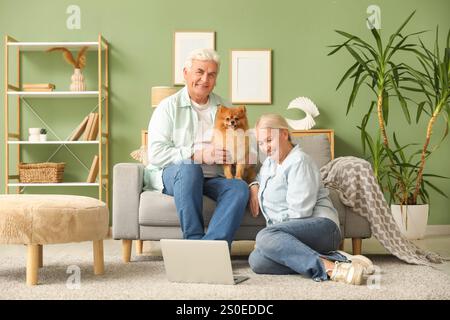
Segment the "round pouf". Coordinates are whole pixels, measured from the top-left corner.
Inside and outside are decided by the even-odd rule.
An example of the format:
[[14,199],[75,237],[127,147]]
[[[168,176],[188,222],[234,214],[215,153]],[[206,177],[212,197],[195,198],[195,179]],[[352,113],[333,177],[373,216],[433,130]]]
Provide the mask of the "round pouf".
[[69,195],[12,195],[0,195],[0,243],[7,244],[24,244],[28,246],[27,265],[27,285],[37,285],[38,277],[38,268],[42,266],[42,245],[51,244],[87,241],[93,241],[94,259],[94,274],[103,274],[104,265],[103,260],[103,239],[107,238],[109,227],[109,213],[106,204],[99,200],[89,197]]

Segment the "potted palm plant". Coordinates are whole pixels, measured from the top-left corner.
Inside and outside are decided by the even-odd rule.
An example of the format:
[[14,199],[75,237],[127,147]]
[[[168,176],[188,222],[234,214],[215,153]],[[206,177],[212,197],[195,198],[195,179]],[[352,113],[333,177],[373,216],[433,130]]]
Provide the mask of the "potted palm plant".
[[[377,29],[371,27],[371,32],[375,42],[374,46],[368,42],[354,35],[341,31],[335,31],[346,38],[345,42],[336,46],[328,55],[333,55],[344,47],[355,60],[354,64],[345,72],[336,89],[340,87],[346,80],[353,78],[353,87],[348,101],[347,114],[354,105],[354,101],[364,83],[375,93],[376,99],[371,102],[360,124],[361,139],[364,154],[367,146],[372,161],[374,172],[382,189],[389,194],[389,203],[393,202],[410,209],[412,205],[416,205],[419,198],[425,205],[426,211],[423,230],[425,230],[428,213],[429,194],[425,188],[429,186],[442,194],[444,193],[427,179],[440,176],[424,173],[425,160],[430,154],[429,145],[432,127],[436,118],[447,108],[447,122],[448,120],[448,102],[442,102],[442,98],[449,99],[441,88],[448,88],[448,77],[443,79],[448,72],[448,52],[444,57],[447,62],[447,70],[444,65],[437,69],[441,70],[439,75],[431,76],[430,70],[436,71],[435,65],[441,65],[438,51],[432,54],[422,43],[420,47],[416,44],[411,42],[411,36],[420,34],[424,31],[403,35],[402,31],[415,13],[414,11],[389,38],[386,44],[384,44]],[[418,103],[416,121],[418,121],[422,114],[428,112],[431,116],[429,130],[426,136],[425,144],[420,152],[414,152],[410,155],[406,155],[407,151],[416,144],[412,143],[401,146],[393,131],[391,143],[387,132],[389,111],[389,101],[391,97],[396,97],[408,123],[412,123],[408,103],[413,101],[404,95],[404,90],[425,92],[427,101]],[[397,63],[393,60],[399,52],[405,52],[420,56],[419,61],[430,68],[422,73],[404,63]],[[442,79],[439,84],[439,88],[434,88],[434,102],[431,94],[422,88],[428,86],[436,86],[436,82],[424,84],[436,78]],[[377,131],[374,135],[369,132],[369,124],[373,114],[376,114]],[[406,234],[410,223],[402,226],[402,221],[408,222],[408,215],[403,209],[405,218],[397,221],[402,231]],[[423,237],[423,231],[406,237],[414,238]],[[424,74],[430,76],[424,80]],[[416,161],[418,154],[421,158]],[[411,81],[415,86],[410,86]]]
[[[396,158],[397,164],[403,164],[402,172],[405,176],[403,180],[408,181],[408,188],[403,192],[396,191],[395,185],[391,187],[390,193],[395,195],[397,205],[392,205],[392,212],[398,224],[404,228],[407,237],[414,239],[420,239],[424,237],[428,214],[428,204],[430,200],[426,187],[430,187],[440,194],[446,197],[444,192],[430,182],[428,178],[447,178],[442,176],[424,173],[425,165],[428,158],[444,140],[448,134],[450,107],[450,29],[448,33],[444,51],[441,55],[439,48],[439,31],[437,27],[435,41],[433,50],[429,50],[419,38],[420,48],[411,50],[416,56],[421,68],[417,69],[406,65],[405,81],[409,82],[412,86],[403,86],[405,90],[422,93],[424,100],[418,103],[416,122],[425,114],[427,118],[427,124],[424,141],[422,147],[411,155],[409,161],[405,163],[405,158],[397,142],[400,158]],[[446,124],[443,135],[438,144],[431,148],[431,139],[434,125],[439,117],[443,117]],[[415,157],[416,161],[410,161]]]

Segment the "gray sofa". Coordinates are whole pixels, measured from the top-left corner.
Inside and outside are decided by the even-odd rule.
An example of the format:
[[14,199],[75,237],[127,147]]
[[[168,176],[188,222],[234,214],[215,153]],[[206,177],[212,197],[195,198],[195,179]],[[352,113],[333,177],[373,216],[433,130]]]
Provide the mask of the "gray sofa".
[[[119,163],[114,166],[113,175],[113,221],[112,230],[114,239],[123,240],[123,260],[129,263],[131,255],[132,240],[137,240],[137,254],[142,253],[142,241],[149,240],[157,241],[163,238],[182,238],[182,234],[173,197],[154,191],[143,191],[143,181],[144,165],[137,163]],[[371,237],[371,233],[368,221],[350,210],[352,209],[342,204],[335,190],[330,189],[330,197],[339,214],[340,227],[344,238],[352,238],[353,254],[360,254],[362,239]],[[333,151],[333,143],[330,144],[330,136],[326,134],[303,135],[293,132],[293,141],[301,146],[303,150],[311,156],[320,168],[332,159]],[[247,210],[240,227],[235,234],[235,240],[254,240],[258,231],[265,227],[265,221],[262,215],[255,219]],[[203,213],[206,229],[215,207],[215,202],[205,196],[204,201]]]

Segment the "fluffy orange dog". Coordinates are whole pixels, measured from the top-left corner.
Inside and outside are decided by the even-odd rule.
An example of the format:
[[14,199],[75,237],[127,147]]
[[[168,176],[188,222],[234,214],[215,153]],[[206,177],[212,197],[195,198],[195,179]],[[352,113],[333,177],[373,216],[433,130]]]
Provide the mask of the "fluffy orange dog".
[[254,181],[256,174],[254,166],[250,162],[250,147],[248,135],[246,135],[248,128],[248,121],[245,106],[230,108],[223,106],[219,106],[216,114],[215,123],[214,136],[213,143],[216,148],[225,149],[231,154],[231,162],[229,163],[223,164],[224,174],[227,179],[231,179],[235,177],[237,179],[243,179],[249,182]]

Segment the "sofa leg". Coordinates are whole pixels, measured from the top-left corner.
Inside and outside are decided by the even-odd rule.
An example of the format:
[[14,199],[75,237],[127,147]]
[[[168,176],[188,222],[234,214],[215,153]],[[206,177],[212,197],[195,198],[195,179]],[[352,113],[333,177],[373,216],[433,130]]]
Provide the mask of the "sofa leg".
[[132,240],[122,240],[122,245],[123,261],[126,263],[130,262],[131,258],[132,242]]
[[352,245],[353,255],[360,255],[362,251],[361,252],[362,244],[362,238],[352,238]]
[[97,275],[102,275],[104,272],[104,261],[103,244],[103,240],[94,240],[93,243],[93,250],[94,270],[94,274]]
[[28,286],[32,286],[37,284],[38,282],[39,259],[39,245],[37,244],[28,244],[27,247],[27,257],[26,278],[26,282]]
[[137,255],[141,255],[143,252],[143,240],[136,240],[136,251]]

